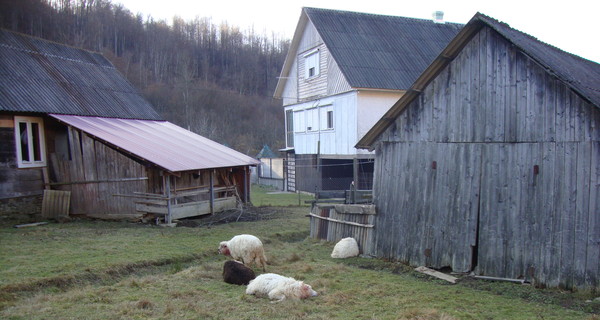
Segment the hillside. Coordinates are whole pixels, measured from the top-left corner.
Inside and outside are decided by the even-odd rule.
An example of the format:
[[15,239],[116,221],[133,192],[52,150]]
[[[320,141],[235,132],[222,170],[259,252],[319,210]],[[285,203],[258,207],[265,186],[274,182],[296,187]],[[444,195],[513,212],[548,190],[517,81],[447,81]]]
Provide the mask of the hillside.
[[0,27],[57,42],[100,52],[107,57],[154,106],[163,118],[253,157],[265,143],[277,149],[283,145],[283,114],[280,101],[272,99],[272,94],[289,45],[289,40],[257,33],[224,23],[216,25],[208,18],[197,18],[189,22],[175,16],[170,22],[134,14],[120,4],[114,4],[109,0],[10,0],[0,2]]

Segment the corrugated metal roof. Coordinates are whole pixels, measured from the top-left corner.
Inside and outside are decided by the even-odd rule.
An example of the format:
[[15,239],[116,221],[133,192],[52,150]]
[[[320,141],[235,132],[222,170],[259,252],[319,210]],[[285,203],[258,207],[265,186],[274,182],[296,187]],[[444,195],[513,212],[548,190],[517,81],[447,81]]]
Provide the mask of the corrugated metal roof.
[[141,159],[146,160],[168,171],[173,172],[252,165],[258,165],[258,161],[239,152],[166,121],[105,118],[50,114],[56,119],[81,130],[97,138],[123,150]]
[[448,23],[440,24],[429,20],[383,15],[313,8],[304,8],[305,13],[313,24],[345,76],[352,87],[357,88],[369,88],[406,90],[429,65],[462,28],[463,24]]
[[152,107],[106,58],[100,54],[0,29],[0,111],[52,113],[62,114],[137,119],[163,120]]
[[484,23],[502,35],[555,75],[596,106],[600,108],[600,64],[580,57],[564,51],[558,48],[543,42],[532,36],[512,28],[507,24],[498,21],[481,13],[477,13],[470,23],[474,23],[479,21]]

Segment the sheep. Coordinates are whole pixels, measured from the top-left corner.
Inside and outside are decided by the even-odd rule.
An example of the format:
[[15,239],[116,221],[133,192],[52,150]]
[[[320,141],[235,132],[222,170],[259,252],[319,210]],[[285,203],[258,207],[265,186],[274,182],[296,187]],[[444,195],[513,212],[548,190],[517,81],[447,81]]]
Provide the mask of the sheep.
[[224,263],[223,270],[223,280],[227,283],[239,285],[246,285],[252,280],[256,278],[254,271],[240,262],[233,260],[229,260]]
[[275,302],[279,302],[285,300],[286,298],[293,299],[305,299],[314,296],[318,296],[317,292],[313,290],[311,286],[295,279],[271,273],[258,275],[255,279],[251,280],[246,289],[246,294],[255,295],[259,297],[267,297]]
[[258,238],[252,235],[243,234],[234,236],[231,240],[221,242],[218,250],[220,254],[232,256],[231,257],[236,260],[240,260],[244,265],[249,266],[254,263],[265,271],[267,261],[262,243]]
[[346,258],[351,257],[358,256],[359,250],[357,242],[354,238],[348,237],[349,238],[344,238],[339,241],[335,246],[331,255],[332,258]]

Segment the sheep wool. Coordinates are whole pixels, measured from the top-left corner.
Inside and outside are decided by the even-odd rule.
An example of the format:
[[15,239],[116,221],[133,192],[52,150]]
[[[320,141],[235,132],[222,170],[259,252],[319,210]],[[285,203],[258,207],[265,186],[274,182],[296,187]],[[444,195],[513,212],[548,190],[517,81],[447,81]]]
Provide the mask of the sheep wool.
[[246,294],[255,295],[258,297],[267,297],[271,300],[278,302],[288,299],[305,299],[314,296],[318,296],[317,292],[313,290],[311,286],[293,278],[271,273],[266,273],[258,276],[247,285]]
[[344,238],[339,241],[335,246],[331,254],[331,258],[343,258],[354,257],[359,255],[359,248],[357,242],[354,238],[348,237],[349,238]]
[[230,256],[234,259],[241,261],[244,265],[249,266],[253,263],[265,270],[267,261],[262,242],[256,236],[245,234],[234,236],[230,241],[221,241],[219,248],[219,253]]
[[252,280],[256,277],[254,271],[240,262],[233,260],[229,260],[224,263],[223,270],[223,280],[227,283],[239,285],[246,285]]

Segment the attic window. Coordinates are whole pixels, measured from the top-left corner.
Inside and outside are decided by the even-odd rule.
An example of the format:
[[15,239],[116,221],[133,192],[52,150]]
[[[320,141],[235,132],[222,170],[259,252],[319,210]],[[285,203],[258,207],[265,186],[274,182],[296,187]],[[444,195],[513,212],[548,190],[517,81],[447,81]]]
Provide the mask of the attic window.
[[43,122],[41,118],[15,116],[15,141],[17,153],[17,163],[19,168],[42,167],[46,165],[45,144]]
[[307,79],[318,76],[320,72],[319,63],[319,50],[314,50],[304,55],[305,63],[305,73],[306,79]]

